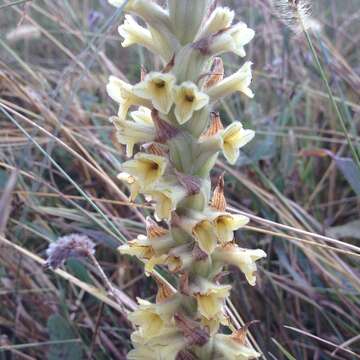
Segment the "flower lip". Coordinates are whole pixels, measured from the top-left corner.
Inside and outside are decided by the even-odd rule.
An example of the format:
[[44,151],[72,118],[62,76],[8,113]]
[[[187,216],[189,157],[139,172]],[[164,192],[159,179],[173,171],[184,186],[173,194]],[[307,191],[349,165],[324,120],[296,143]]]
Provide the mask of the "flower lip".
[[176,79],[174,75],[169,73],[152,72],[146,75],[143,81],[134,86],[134,93],[138,96],[151,101],[154,108],[162,113],[167,114],[170,110],[173,103],[173,88],[175,84]]
[[136,154],[134,159],[128,161],[122,164],[122,170],[128,173],[136,178],[144,188],[154,184],[164,175],[167,165],[167,159],[161,156],[142,153]]
[[239,156],[239,152],[240,148],[244,146],[253,139],[255,135],[255,131],[248,129],[244,129],[240,122],[235,122],[230,125],[224,130],[222,131],[223,147],[223,151],[224,155],[230,164],[234,164]]
[[210,98],[206,94],[199,90],[197,86],[193,82],[187,81],[178,86],[175,86],[174,90],[175,114],[177,120],[179,124],[183,124],[190,120],[194,112],[199,110],[208,104]]

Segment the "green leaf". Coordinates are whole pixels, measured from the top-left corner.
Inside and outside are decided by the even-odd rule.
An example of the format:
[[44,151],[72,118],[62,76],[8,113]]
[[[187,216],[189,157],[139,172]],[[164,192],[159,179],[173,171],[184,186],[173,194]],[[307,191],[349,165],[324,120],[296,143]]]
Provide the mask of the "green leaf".
[[337,166],[348,182],[351,186],[355,193],[360,196],[360,170],[353,160],[353,159],[349,158],[345,158],[334,156],[335,161]]
[[[47,360],[64,360],[68,359],[77,360],[83,360],[83,352],[81,344],[77,342],[66,342],[62,343],[53,344],[50,346]],[[52,316],[48,320],[47,326],[50,336],[50,340],[55,341],[64,341],[78,338],[76,334],[66,319],[61,316],[57,314]]]
[[86,268],[81,261],[78,260],[73,258],[71,258],[67,260],[66,265],[70,270],[71,273],[82,281],[89,284],[93,284],[93,283],[89,274]]

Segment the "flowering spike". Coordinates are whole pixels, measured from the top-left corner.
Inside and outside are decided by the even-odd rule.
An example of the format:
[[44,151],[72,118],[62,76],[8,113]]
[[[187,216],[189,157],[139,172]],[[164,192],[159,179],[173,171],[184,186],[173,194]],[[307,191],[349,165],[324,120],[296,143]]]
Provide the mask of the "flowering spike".
[[[232,165],[236,162],[241,148],[254,137],[254,131],[244,128],[240,122],[235,122],[224,128],[218,112],[213,108],[219,100],[236,92],[240,92],[251,98],[254,94],[250,88],[252,79],[251,62],[246,62],[232,75],[224,77],[224,64],[221,55],[230,52],[241,57],[245,56],[245,47],[256,34],[242,22],[234,22],[234,11],[226,7],[217,7],[218,0],[168,0],[166,9],[149,0],[108,0],[115,6],[125,5],[125,22],[119,28],[124,47],[137,44],[160,56],[162,70],[141,71],[141,80],[135,85],[111,76],[107,88],[109,96],[119,104],[119,115],[113,118],[118,141],[126,146],[128,156],[133,158],[121,164],[122,172],[117,177],[130,187],[130,200],[141,193],[153,208],[155,221],[166,221],[167,227],[161,226],[149,217],[146,220],[146,235],[141,235],[119,248],[120,253],[139,257],[145,264],[145,273],[154,277],[158,285],[155,304],[139,299],[139,308],[128,317],[136,329],[131,338],[134,349],[128,353],[128,360],[157,360],[161,359],[180,360],[252,359],[261,356],[244,342],[247,326],[231,335],[221,334],[223,327],[233,328],[225,310],[225,301],[230,296],[231,286],[218,283],[223,280],[227,265],[237,266],[251,285],[255,285],[256,279],[257,261],[266,256],[265,251],[239,248],[234,241],[234,232],[246,225],[249,219],[242,215],[226,212],[227,204],[224,192],[224,173],[220,176],[212,195],[210,174],[221,152]],[[156,264],[167,268],[178,279],[176,291],[160,280],[153,272]],[[134,106],[139,107],[130,113],[130,120],[126,118],[129,109]],[[142,151],[132,156],[136,148]]]

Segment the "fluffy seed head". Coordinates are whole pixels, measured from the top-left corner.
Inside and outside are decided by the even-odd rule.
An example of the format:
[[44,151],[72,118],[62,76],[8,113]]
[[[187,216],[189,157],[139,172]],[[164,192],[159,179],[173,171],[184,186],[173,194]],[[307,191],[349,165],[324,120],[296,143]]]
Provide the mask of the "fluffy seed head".
[[46,252],[47,256],[47,260],[44,267],[55,269],[62,265],[67,259],[71,257],[78,258],[86,257],[95,253],[95,245],[87,236],[79,234],[73,234],[59,238],[56,242],[50,244]]

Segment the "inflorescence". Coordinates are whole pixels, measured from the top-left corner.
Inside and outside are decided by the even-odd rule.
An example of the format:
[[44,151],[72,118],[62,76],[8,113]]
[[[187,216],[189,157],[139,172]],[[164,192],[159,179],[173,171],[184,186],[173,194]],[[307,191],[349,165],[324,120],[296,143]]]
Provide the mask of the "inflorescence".
[[[142,72],[140,81],[133,85],[113,76],[109,80],[107,91],[110,97],[119,104],[118,114],[110,119],[116,128],[118,142],[126,146],[126,154],[131,159],[123,163],[118,178],[128,185],[132,202],[140,193],[154,205],[154,218],[147,218],[145,235],[141,235],[119,248],[121,253],[135,256],[144,261],[146,273],[151,275],[156,265],[164,266],[178,277],[176,293],[160,282],[155,304],[138,298],[139,308],[128,316],[137,329],[132,335],[133,350],[129,352],[128,359],[205,359],[255,359],[261,355],[246,343],[242,332],[234,330],[225,311],[225,301],[230,296],[231,286],[220,283],[225,267],[231,265],[238,267],[250,285],[255,285],[256,261],[267,256],[263,250],[243,249],[234,242],[234,232],[245,225],[250,220],[244,216],[227,212],[227,206],[224,194],[224,177],[220,177],[215,189],[211,191],[210,174],[221,152],[231,165],[237,161],[240,149],[254,137],[254,131],[243,128],[241,122],[235,122],[224,128],[219,115],[214,109],[219,100],[237,91],[252,99],[253,93],[249,87],[252,79],[251,62],[245,62],[237,72],[225,78],[221,54],[231,52],[241,57],[246,56],[244,47],[254,38],[254,31],[241,22],[233,24],[234,12],[226,7],[217,7],[212,0],[168,0],[166,9],[149,0],[108,0],[116,7],[124,6],[126,12],[125,21],[119,28],[123,47],[139,44],[161,58],[162,68],[158,71]],[[134,110],[128,115],[130,108]]]

